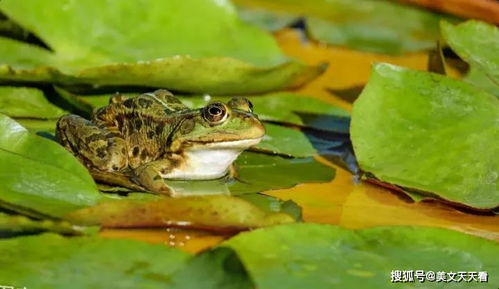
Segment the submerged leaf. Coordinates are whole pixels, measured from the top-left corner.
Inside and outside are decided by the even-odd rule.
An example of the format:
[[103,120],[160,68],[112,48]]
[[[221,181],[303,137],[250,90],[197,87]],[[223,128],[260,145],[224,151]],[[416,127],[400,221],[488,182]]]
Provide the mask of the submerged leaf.
[[250,194],[242,194],[237,196],[249,202],[263,210],[270,212],[282,212],[292,216],[295,221],[302,221],[302,212],[301,208],[298,204],[291,200],[284,201],[275,197],[263,194],[258,193],[254,193]]
[[[440,271],[451,272],[487,272],[489,276],[488,282],[480,282],[477,275],[468,283],[462,283],[467,288],[495,288],[498,279],[499,269],[495,256],[499,254],[499,246],[493,242],[452,231],[434,228],[396,227],[383,227],[353,231],[334,226],[313,224],[308,223],[278,226],[240,234],[221,245],[235,250],[255,284],[259,289],[276,288],[300,289],[305,288],[321,289],[326,288],[365,288],[366,284],[372,289],[385,289],[390,282],[390,270],[420,270],[436,272]],[[415,287],[427,288],[414,276]]]
[[219,231],[238,231],[253,228],[264,227],[279,224],[294,222],[293,218],[285,213],[265,211],[240,198],[228,196],[219,195],[215,196],[200,196],[176,198],[160,197],[154,200],[129,200],[125,199],[104,201],[94,206],[76,211],[69,214],[64,218],[76,224],[87,225],[99,225],[103,227],[118,227],[122,228],[145,227],[158,227],[181,226]]
[[488,209],[499,206],[499,146],[495,145],[499,142],[499,99],[466,83],[435,74],[405,69],[387,64],[376,64],[366,87],[354,105],[352,117],[351,136],[355,153],[361,169],[372,174],[382,181],[425,192],[435,194],[444,199],[477,208]]
[[52,141],[32,134],[13,120],[4,115],[0,114],[0,201],[3,206],[10,206],[23,208],[54,217],[60,217],[73,210],[95,204],[101,197],[91,177],[85,167],[60,145]]
[[0,113],[6,114],[11,117],[30,118],[36,118],[51,119],[60,117],[64,112],[63,110],[49,102],[45,97],[42,91],[36,88],[0,86]]
[[[62,0],[44,2],[28,0],[22,2],[8,0],[0,2],[0,10],[45,41],[54,52],[7,39],[0,39],[2,56],[0,71],[0,79],[27,81],[46,81],[62,84],[128,85],[164,87],[177,91],[205,93],[255,93],[297,86],[321,73],[322,67],[310,67],[294,61],[288,62],[271,36],[239,20],[233,6],[227,1],[178,0],[168,1],[155,0],[137,1],[106,1],[92,0],[83,2]],[[92,15],[92,21],[89,28],[88,15]]]
[[45,234],[40,236],[20,237],[0,241],[0,262],[9,266],[3,266],[0,272],[0,278],[2,285],[15,287],[60,289],[67,288],[81,289],[94,288],[166,288],[174,273],[184,266],[189,257],[187,253],[160,245],[156,245],[130,240],[123,240],[105,239],[93,237],[82,237],[66,238],[52,234]]

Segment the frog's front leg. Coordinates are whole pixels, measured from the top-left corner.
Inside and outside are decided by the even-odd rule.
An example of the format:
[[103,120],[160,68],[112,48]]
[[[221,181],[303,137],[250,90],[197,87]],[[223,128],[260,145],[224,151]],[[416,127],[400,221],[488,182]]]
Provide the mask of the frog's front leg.
[[173,165],[172,161],[168,159],[162,159],[158,160],[144,164],[134,170],[134,175],[133,180],[139,185],[150,191],[155,193],[166,194],[171,194],[171,190],[165,182],[162,176],[163,175],[171,170]]

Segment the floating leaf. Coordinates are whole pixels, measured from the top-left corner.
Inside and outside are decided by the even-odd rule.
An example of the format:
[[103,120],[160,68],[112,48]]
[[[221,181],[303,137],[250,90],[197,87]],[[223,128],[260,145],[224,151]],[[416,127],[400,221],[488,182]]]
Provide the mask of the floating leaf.
[[92,237],[84,237],[66,238],[52,234],[45,234],[40,236],[20,237],[0,241],[0,262],[9,266],[3,266],[0,272],[0,278],[2,285],[7,286],[34,288],[50,288],[54,289],[71,288],[77,289],[98,288],[163,288],[167,287],[174,273],[184,266],[189,257],[187,253],[160,245],[156,245],[130,240],[103,239]]
[[[261,120],[280,122],[284,123],[313,128],[321,130],[343,133],[348,133],[350,117],[347,111],[315,98],[286,92],[281,92],[259,96],[248,97],[254,106],[255,112]],[[193,97],[189,96],[181,99],[187,106],[194,107],[200,107],[205,105],[209,102],[215,100],[226,102],[230,100],[230,97]]]
[[295,222],[290,215],[283,213],[267,212],[242,199],[229,196],[218,195],[216,196],[200,196],[176,198],[159,197],[155,200],[129,200],[125,199],[119,200],[109,200],[90,207],[79,210],[67,215],[66,219],[76,224],[87,225],[99,225],[103,227],[118,227],[122,228],[145,227],[158,227],[181,226],[219,231],[236,231],[279,224]]
[[314,78],[324,71],[326,67],[309,67],[297,62],[287,62],[276,66],[266,67],[258,67],[236,59],[219,57],[203,58],[193,58],[189,56],[177,56],[173,57],[135,63],[125,63],[113,64],[82,70],[75,76],[79,79],[71,82],[75,83],[79,82],[106,85],[128,85],[164,87],[174,91],[220,94],[252,94],[300,86],[309,80]]
[[3,206],[9,206],[18,207],[55,217],[60,217],[73,210],[94,204],[100,199],[100,195],[91,177],[85,167],[61,146],[50,140],[32,134],[13,120],[4,115],[0,114],[0,201]]
[[272,31],[276,31],[284,28],[296,22],[299,18],[295,15],[290,14],[286,13],[273,12],[263,9],[259,8],[239,6],[237,8],[239,16],[242,20],[266,30]]
[[40,133],[46,133],[52,136],[52,138],[55,133],[55,131],[57,120],[55,119],[48,120],[32,119],[17,119],[15,120],[30,132],[35,133],[40,135]]
[[64,114],[64,111],[58,107],[50,103],[45,97],[42,91],[36,88],[0,86],[0,113],[6,114],[11,117],[30,118],[41,118],[46,119],[57,118]]
[[[439,20],[444,19],[453,20],[453,18],[414,7],[400,4],[385,0],[359,0],[355,1],[343,0],[315,0],[306,2],[295,0],[264,1],[260,0],[237,0],[234,2],[252,8],[266,8],[277,13],[285,13],[289,15],[306,16],[306,29],[312,37],[322,42],[329,44],[346,46],[350,48],[366,51],[394,54],[424,50],[433,47],[439,38]],[[261,19],[257,18],[254,22],[259,23]]]
[[351,129],[351,136],[355,153],[361,169],[372,174],[382,181],[429,193],[433,193],[446,200],[484,209],[498,207],[499,200],[499,146],[495,145],[499,142],[499,99],[466,83],[435,74],[410,70],[386,64],[376,64],[366,87],[354,105]]
[[254,286],[239,258],[235,252],[229,248],[217,248],[212,250],[203,252],[195,257],[190,259],[186,265],[173,276],[172,285],[171,287],[177,289],[185,289],[198,288],[202,283],[202,288],[207,289],[252,289]]
[[229,186],[230,191],[234,194],[251,193],[261,192],[272,189],[278,189],[289,188],[301,183],[316,182],[327,182],[334,178],[335,170],[311,158],[285,158],[278,156],[272,156],[256,153],[247,152],[240,155],[236,161],[236,165],[238,172],[237,181]]
[[[498,281],[499,267],[495,258],[499,253],[499,246],[491,241],[448,230],[419,227],[382,227],[352,231],[335,226],[314,224],[309,223],[278,226],[240,234],[221,245],[234,249],[242,261],[257,288],[263,289],[272,288],[312,288],[316,289],[327,288],[365,288],[366,284],[373,289],[384,289],[390,287],[390,272],[394,270],[462,272],[488,272],[488,282],[478,282],[478,273],[474,276],[475,280],[462,284],[467,288],[495,288]],[[417,277],[413,275],[414,281],[410,287],[427,288],[434,287],[419,283]],[[449,288],[459,285],[449,280]]]
[[480,21],[471,20],[455,26],[446,22],[442,22],[441,27],[443,36],[448,45],[464,60],[477,69],[484,72],[492,81],[499,85],[499,56],[496,51],[499,51],[499,30],[497,27]]
[[[7,0],[0,3],[0,10],[25,28],[36,33],[55,53],[12,40],[0,39],[0,50],[3,56],[0,77],[7,80],[48,81],[63,84],[133,85],[163,87],[178,91],[209,93],[255,93],[300,85],[321,73],[323,69],[319,67],[310,67],[294,61],[288,62],[271,36],[239,20],[233,6],[227,1],[176,0],[172,1],[151,0],[141,1],[111,1],[105,2],[94,0],[84,2],[61,0],[42,2],[29,0],[20,2]],[[89,28],[88,15],[94,15]]]
[[463,79],[463,80],[473,84],[482,89],[496,96],[497,97],[499,97],[499,83],[495,82],[485,73],[481,70],[477,68],[473,67],[471,67],[468,72]]
[[294,157],[309,157],[316,154],[316,150],[303,132],[300,131],[300,130],[278,125],[267,123],[264,124],[266,131],[263,140],[257,145],[251,148],[251,150],[267,152],[275,154],[279,154]]

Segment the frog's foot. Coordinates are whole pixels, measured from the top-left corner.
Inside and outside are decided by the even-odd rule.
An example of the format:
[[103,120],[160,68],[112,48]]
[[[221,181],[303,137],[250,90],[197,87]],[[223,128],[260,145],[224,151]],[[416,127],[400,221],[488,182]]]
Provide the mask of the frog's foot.
[[168,162],[165,160],[161,160],[145,164],[139,167],[134,170],[134,177],[132,178],[137,184],[154,193],[165,194],[170,195],[171,191],[170,187],[166,184],[160,173],[160,171],[164,170],[166,166],[165,162]]
[[126,145],[125,140],[115,133],[103,128],[98,127],[90,121],[76,115],[65,115],[59,119],[56,129],[56,138],[60,143],[83,163],[90,168],[109,172],[118,171],[124,168],[128,165]]
[[227,176],[231,179],[237,179],[238,175],[239,175],[236,167],[234,164],[232,164],[229,166],[228,173],[225,175]]

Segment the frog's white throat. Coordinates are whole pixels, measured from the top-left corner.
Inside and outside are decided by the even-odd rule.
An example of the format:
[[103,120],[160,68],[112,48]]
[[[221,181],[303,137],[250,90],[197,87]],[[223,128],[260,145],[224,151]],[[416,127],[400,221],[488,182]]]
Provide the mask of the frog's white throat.
[[162,178],[171,179],[196,180],[216,179],[226,175],[230,166],[236,159],[242,151],[260,142],[261,138],[256,139],[251,139],[234,141],[210,143],[192,147],[185,151],[183,155],[185,161],[179,166],[166,174],[162,174]]

